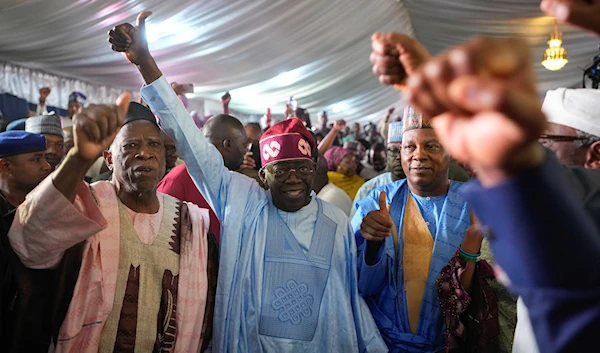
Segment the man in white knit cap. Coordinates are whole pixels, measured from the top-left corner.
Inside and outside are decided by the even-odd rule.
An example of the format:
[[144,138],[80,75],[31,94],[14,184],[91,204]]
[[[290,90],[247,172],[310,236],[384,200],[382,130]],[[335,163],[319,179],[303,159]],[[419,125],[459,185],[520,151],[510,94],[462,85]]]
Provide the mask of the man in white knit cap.
[[600,169],[600,90],[590,89],[570,89],[561,88],[547,92],[542,109],[548,118],[549,124],[547,131],[540,139],[545,146],[555,152],[561,163],[571,166],[582,166],[589,169]]

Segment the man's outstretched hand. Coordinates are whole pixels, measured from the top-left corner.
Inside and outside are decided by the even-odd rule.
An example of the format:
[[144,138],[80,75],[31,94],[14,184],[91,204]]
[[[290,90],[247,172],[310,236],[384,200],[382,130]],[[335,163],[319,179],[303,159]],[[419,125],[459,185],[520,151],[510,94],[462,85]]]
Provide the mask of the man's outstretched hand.
[[111,44],[111,49],[122,53],[128,61],[134,64],[140,64],[140,61],[150,56],[145,31],[145,19],[153,13],[149,11],[144,11],[138,15],[135,27],[128,23],[119,24],[108,32],[109,37],[108,40]]
[[482,183],[491,186],[520,171],[541,163],[544,156],[543,149],[536,142],[547,121],[541,110],[528,46],[523,40],[507,39],[479,38],[430,60],[408,79],[408,95],[412,103],[425,115],[433,118],[433,125],[442,143],[457,160],[470,163],[477,169]]
[[600,36],[600,0],[542,0],[540,6],[541,10],[548,15],[556,18],[563,22],[569,23],[592,32],[593,33]]
[[421,65],[431,57],[429,53],[420,42],[412,38],[402,34],[391,32],[386,33],[375,33],[372,37],[372,52],[370,59],[373,65],[373,72],[378,76],[381,83],[388,85],[393,85],[400,90],[404,89],[407,78],[418,70]]

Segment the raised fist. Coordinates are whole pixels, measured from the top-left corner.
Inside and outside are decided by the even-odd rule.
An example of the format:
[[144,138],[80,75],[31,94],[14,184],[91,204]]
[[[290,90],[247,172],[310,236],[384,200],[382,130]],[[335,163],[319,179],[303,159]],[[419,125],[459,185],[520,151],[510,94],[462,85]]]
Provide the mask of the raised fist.
[[440,55],[427,63],[408,79],[408,99],[425,115],[433,118],[432,123],[441,142],[454,158],[470,164],[479,171],[483,169],[513,173],[541,162],[544,153],[535,142],[545,127],[546,120],[541,110],[529,49],[525,41],[516,39],[479,38]]
[[128,61],[134,64],[138,64],[140,60],[150,56],[147,43],[145,27],[145,19],[153,13],[149,11],[144,11],[137,16],[136,27],[128,23],[119,24],[108,32],[109,37],[108,40],[111,44],[111,50],[122,53]]
[[231,100],[231,96],[229,92],[227,92],[221,97],[221,101],[223,105],[227,105],[229,104]]
[[393,85],[400,90],[404,89],[407,77],[411,75],[419,69],[421,65],[431,57],[429,53],[420,42],[412,38],[402,34],[391,32],[386,33],[375,33],[372,37],[372,52],[370,59],[373,65],[373,72],[378,76],[381,83],[388,85]]
[[342,130],[346,127],[346,123],[345,120],[340,119],[340,120],[335,121],[333,129],[337,131],[341,131]]
[[541,10],[549,16],[555,17],[561,21],[574,25],[592,32],[597,35],[600,35],[600,0],[542,0],[540,6]]
[[131,99],[131,93],[124,93],[117,99],[117,105],[91,105],[80,110],[74,117],[74,127],[73,131],[74,141],[74,150],[81,158],[87,161],[92,161],[98,158],[104,150],[110,146],[116,136],[122,125]]
[[39,101],[41,102],[45,102],[46,99],[51,92],[51,89],[48,87],[41,87],[39,91]]

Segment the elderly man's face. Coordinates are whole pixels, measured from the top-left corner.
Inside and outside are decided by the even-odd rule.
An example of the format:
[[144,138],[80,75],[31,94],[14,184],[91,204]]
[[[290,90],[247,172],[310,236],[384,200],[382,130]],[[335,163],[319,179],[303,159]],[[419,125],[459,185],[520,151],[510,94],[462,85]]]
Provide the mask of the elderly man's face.
[[107,163],[113,171],[113,180],[130,192],[143,192],[156,189],[158,183],[165,173],[165,149],[162,137],[160,131],[157,126],[148,121],[142,120],[137,120],[124,125],[113,142],[110,152],[107,159]]
[[554,152],[561,163],[570,166],[584,166],[586,159],[586,148],[578,148],[573,140],[569,141],[567,137],[578,137],[575,129],[563,125],[552,123],[548,123],[548,127],[545,133],[549,137],[540,139],[540,142],[546,147]]
[[402,167],[401,156],[402,148],[402,144],[398,142],[388,143],[387,150],[387,165],[388,171],[390,171],[394,177],[393,180],[398,180],[406,178],[406,176]]
[[46,141],[46,145],[47,149],[45,155],[46,160],[50,165],[52,170],[54,170],[58,164],[62,161],[65,152],[64,147],[64,138],[60,136],[48,134],[44,134]]
[[270,164],[261,170],[261,176],[268,186],[272,196],[275,206],[284,211],[289,212],[295,212],[309,203],[313,184],[315,177],[316,165],[313,161],[302,159],[293,159],[295,160],[280,161]]
[[410,186],[416,187],[422,190],[436,190],[442,185],[446,185],[448,181],[448,172],[450,161],[450,157],[438,140],[433,129],[415,129],[404,132],[403,137],[401,157],[403,169],[405,172]]

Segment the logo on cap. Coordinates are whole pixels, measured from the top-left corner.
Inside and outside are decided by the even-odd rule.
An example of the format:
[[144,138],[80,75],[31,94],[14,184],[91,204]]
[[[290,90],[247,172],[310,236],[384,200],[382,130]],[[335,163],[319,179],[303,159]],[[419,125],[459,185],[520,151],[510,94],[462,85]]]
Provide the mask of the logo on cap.
[[300,152],[301,153],[306,156],[310,156],[311,154],[311,149],[309,144],[306,140],[302,139],[300,139],[298,143],[298,149]]
[[273,141],[269,144],[265,144],[263,147],[263,157],[265,160],[269,160],[270,158],[274,158],[278,156],[281,150],[281,146],[277,141]]

